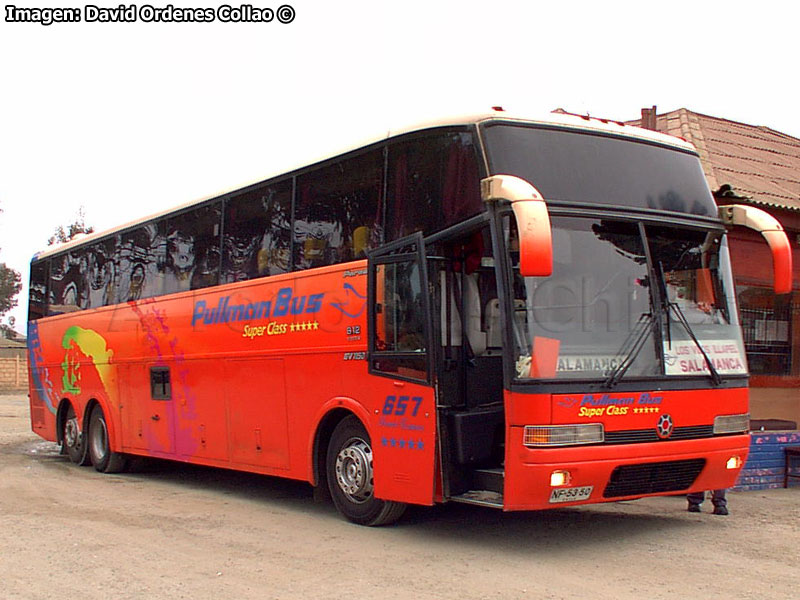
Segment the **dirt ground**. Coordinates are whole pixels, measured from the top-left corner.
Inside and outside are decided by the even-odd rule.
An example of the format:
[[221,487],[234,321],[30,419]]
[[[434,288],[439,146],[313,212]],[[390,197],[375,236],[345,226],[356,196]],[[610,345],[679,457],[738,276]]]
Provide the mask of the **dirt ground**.
[[682,497],[660,498],[534,513],[510,513],[452,504],[431,508],[412,508],[395,527],[365,528],[344,522],[329,504],[314,502],[309,485],[259,476],[155,461],[136,473],[105,475],[72,464],[51,445],[30,432],[26,397],[3,395],[0,404],[0,599],[64,599],[258,599],[375,598],[421,599],[694,598],[797,598],[800,575],[800,488],[730,494],[730,517],[711,516],[708,501],[702,514],[687,514]]

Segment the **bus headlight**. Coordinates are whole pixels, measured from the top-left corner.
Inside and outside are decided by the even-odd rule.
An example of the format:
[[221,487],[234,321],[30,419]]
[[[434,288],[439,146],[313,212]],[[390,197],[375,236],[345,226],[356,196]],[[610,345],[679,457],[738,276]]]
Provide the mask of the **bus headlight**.
[[590,424],[539,426],[525,426],[524,430],[523,445],[530,447],[568,446],[573,445],[602,443],[604,439],[604,426],[598,422]]
[[715,417],[713,428],[713,434],[718,435],[745,432],[749,431],[750,425],[750,419],[749,412],[745,414],[731,415],[723,415]]

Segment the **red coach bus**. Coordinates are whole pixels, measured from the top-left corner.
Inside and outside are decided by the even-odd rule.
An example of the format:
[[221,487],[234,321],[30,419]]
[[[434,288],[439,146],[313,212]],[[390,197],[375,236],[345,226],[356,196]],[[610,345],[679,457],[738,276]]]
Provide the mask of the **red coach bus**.
[[29,328],[30,402],[33,431],[60,444],[73,462],[105,472],[121,471],[132,454],[296,478],[327,489],[340,512],[353,522],[375,526],[397,520],[407,503],[468,502],[510,510],[531,510],[732,486],[749,450],[747,371],[734,294],[724,226],[738,224],[760,229],[773,250],[776,291],[790,291],[791,261],[788,242],[778,223],[762,212],[746,206],[716,208],[693,147],[679,139],[622,125],[559,115],[535,122],[499,112],[443,121],[395,133],[352,151],[220,196],[198,202],[40,253],[32,259]]

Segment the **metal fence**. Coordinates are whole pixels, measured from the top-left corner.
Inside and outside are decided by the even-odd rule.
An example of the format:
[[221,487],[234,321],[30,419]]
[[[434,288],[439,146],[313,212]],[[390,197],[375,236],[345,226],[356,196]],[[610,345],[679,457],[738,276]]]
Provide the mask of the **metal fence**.
[[746,351],[751,374],[762,375],[792,375],[792,360],[793,352],[800,352],[800,348],[792,346],[793,328],[800,320],[800,303],[787,303],[772,308],[758,308],[740,307],[740,317]]

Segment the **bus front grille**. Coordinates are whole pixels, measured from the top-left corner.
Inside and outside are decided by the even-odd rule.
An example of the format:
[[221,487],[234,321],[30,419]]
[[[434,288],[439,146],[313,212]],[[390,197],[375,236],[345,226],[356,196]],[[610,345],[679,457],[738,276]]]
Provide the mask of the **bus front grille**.
[[658,436],[655,428],[636,430],[628,430],[606,431],[605,436],[604,444],[623,444],[681,440],[700,439],[713,437],[713,425],[700,425],[694,426],[676,427],[668,440],[661,440]]
[[675,492],[685,490],[693,484],[705,465],[705,459],[684,460],[619,466],[615,468],[603,493],[603,498],[609,498],[656,493]]

